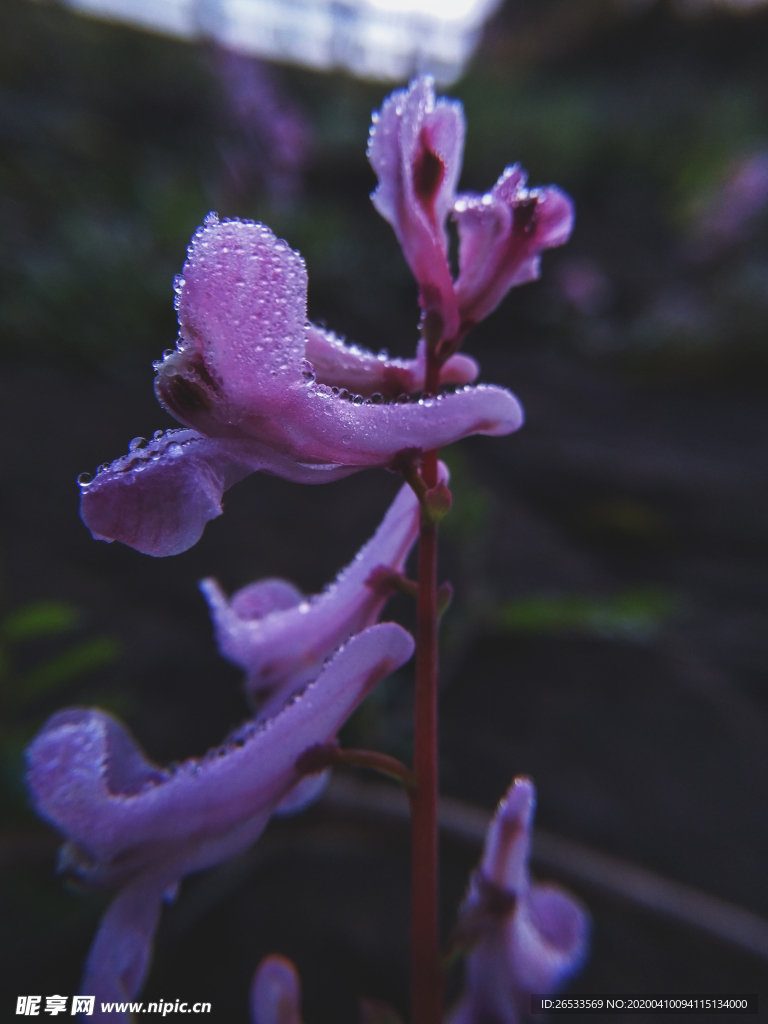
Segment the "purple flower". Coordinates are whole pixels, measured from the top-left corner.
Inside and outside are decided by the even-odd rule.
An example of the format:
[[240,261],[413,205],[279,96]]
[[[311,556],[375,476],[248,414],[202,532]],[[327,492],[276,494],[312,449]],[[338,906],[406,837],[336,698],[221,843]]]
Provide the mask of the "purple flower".
[[250,996],[251,1024],[302,1024],[301,1009],[301,982],[294,964],[286,958],[273,953],[262,960],[254,975]]
[[375,683],[408,660],[414,650],[411,635],[393,622],[372,626],[351,639],[308,686],[275,717],[264,723],[249,722],[229,737],[222,747],[164,770],[148,762],[126,729],[107,713],[94,709],[68,709],[51,717],[28,748],[28,782],[37,810],[69,838],[62,852],[62,866],[88,883],[121,885],[120,892],[104,916],[87,961],[83,990],[96,996],[96,1002],[131,999],[140,989],[150,958],[152,940],[163,899],[174,893],[182,877],[237,854],[258,839],[274,809],[301,778],[295,762],[309,747],[328,742]]
[[385,101],[380,112],[374,115],[369,138],[368,157],[380,182],[371,198],[378,212],[392,225],[420,289],[420,302],[425,313],[435,312],[441,317],[445,337],[454,337],[458,332],[460,321],[447,255],[448,251],[447,218],[452,208],[461,167],[465,129],[461,103],[442,98],[436,102],[431,78],[421,77],[413,82],[408,90],[397,90]]
[[127,454],[81,485],[81,515],[97,539],[120,540],[148,554],[167,555],[184,551],[198,540],[207,521],[220,514],[222,491],[253,471],[261,470],[302,483],[326,483],[367,467],[388,466],[403,449],[433,449],[473,433],[503,435],[520,427],[523,415],[515,397],[503,388],[467,383],[478,374],[475,362],[460,355],[445,363],[440,383],[460,385],[455,392],[414,400],[408,397],[424,384],[424,349],[412,360],[392,360],[351,347],[306,321],[306,269],[300,257],[261,224],[236,220],[220,222],[213,214],[195,235],[177,288],[180,337],[176,347],[157,367],[156,392],[162,404],[190,430],[171,431],[142,447],[138,438]]
[[[420,301],[426,317],[434,318],[429,330],[445,341],[444,354],[454,350],[465,333],[497,306],[510,288],[538,277],[541,251],[565,243],[572,230],[574,215],[572,201],[556,187],[526,189],[526,175],[517,165],[507,168],[489,194],[455,194],[462,159],[464,128],[463,109],[458,101],[436,100],[431,78],[420,77],[406,90],[396,91],[385,101],[371,128],[368,156],[380,182],[372,197],[375,207],[393,227],[420,288]],[[450,213],[457,222],[459,234],[459,277],[454,283],[449,265],[446,221]]]
[[[321,594],[306,599],[291,583],[277,579],[262,580],[244,587],[228,599],[215,579],[202,580],[201,587],[210,607],[220,652],[247,672],[246,691],[259,712],[257,720],[272,717],[292,695],[317,676],[326,658],[351,635],[359,632],[375,622],[393,591],[387,580],[387,574],[401,573],[419,530],[420,508],[418,499],[407,483],[400,490],[375,534],[354,559]],[[440,478],[444,483],[448,478],[447,468],[441,464]]]
[[529,1010],[530,994],[552,992],[580,967],[586,954],[589,921],[583,908],[571,895],[554,885],[531,883],[528,870],[535,791],[531,780],[521,777],[515,779],[490,824],[480,867],[474,874],[459,925],[459,934],[474,945],[466,961],[465,993],[449,1019],[449,1024],[516,1024]]

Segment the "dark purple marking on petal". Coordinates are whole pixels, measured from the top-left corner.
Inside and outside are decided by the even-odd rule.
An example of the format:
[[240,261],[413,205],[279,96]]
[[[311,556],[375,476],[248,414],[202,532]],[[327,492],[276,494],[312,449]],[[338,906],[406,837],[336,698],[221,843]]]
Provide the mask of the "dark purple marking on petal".
[[439,190],[445,176],[445,165],[441,159],[430,147],[428,133],[423,127],[419,137],[419,147],[413,163],[413,180],[415,193],[431,222],[436,229],[441,227],[437,222],[435,202]]

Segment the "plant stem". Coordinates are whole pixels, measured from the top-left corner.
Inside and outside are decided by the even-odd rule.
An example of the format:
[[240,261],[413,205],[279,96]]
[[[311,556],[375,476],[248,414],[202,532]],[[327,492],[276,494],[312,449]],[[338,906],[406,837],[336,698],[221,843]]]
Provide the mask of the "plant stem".
[[[418,575],[416,676],[414,730],[414,770],[416,785],[411,797],[412,817],[411,964],[411,1024],[442,1024],[442,978],[439,947],[438,904],[438,839],[437,816],[438,792],[437,700],[438,634],[437,597],[437,526],[423,515],[420,530]],[[437,450],[425,453],[422,475],[428,489],[437,484]],[[428,359],[426,393],[436,393],[439,368],[434,359]]]

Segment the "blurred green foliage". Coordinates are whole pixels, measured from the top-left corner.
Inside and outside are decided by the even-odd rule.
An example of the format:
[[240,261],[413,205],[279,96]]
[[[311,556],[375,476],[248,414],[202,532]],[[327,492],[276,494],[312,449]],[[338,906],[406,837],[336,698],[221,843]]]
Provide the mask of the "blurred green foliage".
[[504,630],[525,633],[577,632],[607,639],[620,639],[635,642],[646,642],[656,639],[662,627],[678,610],[679,604],[668,592],[652,589],[626,591],[608,598],[595,598],[587,595],[545,596],[522,598],[506,602],[498,611],[497,626]]
[[492,497],[489,491],[478,483],[470,468],[470,462],[462,444],[455,444],[441,450],[440,457],[447,465],[451,475],[450,484],[453,500],[450,513],[442,522],[441,529],[449,537],[458,540],[469,539],[478,535],[487,523],[491,505]]
[[[57,601],[44,601],[25,605],[6,613],[0,620],[0,802],[14,815],[21,813],[26,805],[26,793],[23,781],[23,750],[51,709],[44,705],[47,695],[54,695],[60,700],[60,690],[115,662],[121,652],[120,642],[112,636],[102,635],[79,640],[71,636],[83,626],[83,614],[71,604]],[[47,654],[48,642],[66,638],[65,648]],[[40,658],[39,649],[44,644],[45,654]],[[107,696],[106,705],[116,702]]]

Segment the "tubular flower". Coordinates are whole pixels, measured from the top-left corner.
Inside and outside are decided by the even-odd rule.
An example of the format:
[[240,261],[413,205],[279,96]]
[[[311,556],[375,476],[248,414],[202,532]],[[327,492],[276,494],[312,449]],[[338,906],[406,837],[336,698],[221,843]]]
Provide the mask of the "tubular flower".
[[82,484],[81,515],[97,539],[118,539],[146,553],[165,556],[185,550],[198,540],[207,521],[221,513],[222,491],[257,469],[303,483],[326,483],[367,467],[390,465],[403,449],[433,449],[473,433],[503,435],[520,427],[523,415],[515,397],[504,388],[468,384],[478,374],[475,362],[460,355],[444,364],[441,383],[458,386],[456,391],[416,400],[409,397],[424,382],[425,356],[423,347],[414,360],[387,359],[346,345],[333,335],[306,323],[307,274],[302,258],[261,224],[236,220],[221,222],[212,214],[193,238],[183,273],[176,286],[180,333],[178,344],[157,366],[156,393],[166,409],[189,429],[168,432],[143,447],[139,438],[128,453]]
[[142,985],[151,954],[151,946],[163,899],[174,893],[182,876],[235,856],[258,838],[275,808],[301,778],[295,762],[310,747],[331,741],[352,711],[378,681],[408,660],[414,650],[411,635],[394,623],[374,625],[351,639],[299,695],[271,720],[262,723],[248,722],[225,741],[224,746],[165,770],[149,763],[125,728],[107,713],[94,709],[71,709],[58,713],[47,722],[28,748],[28,784],[38,811],[64,833],[69,841],[62,850],[61,865],[87,883],[121,885],[120,892],[105,914],[87,960],[83,991],[96,995],[96,1003],[132,999]]
[[[489,194],[455,194],[462,161],[465,122],[460,102],[435,98],[432,79],[420,76],[408,89],[394,92],[374,117],[369,139],[368,157],[380,182],[372,197],[376,209],[393,227],[420,289],[420,302],[426,317],[434,319],[429,331],[445,342],[440,350],[443,357],[453,351],[465,333],[496,307],[510,288],[538,277],[540,252],[566,242],[572,230],[574,215],[572,200],[556,187],[525,189],[526,174],[517,166],[507,168]],[[453,282],[448,258],[447,215],[456,219],[459,233],[459,278]]]
[[[215,579],[202,580],[201,588],[209,604],[221,654],[247,672],[246,687],[249,698],[259,710],[258,720],[273,716],[295,692],[318,675],[326,658],[342,643],[376,621],[393,590],[387,582],[387,574],[400,574],[419,531],[420,505],[412,489],[407,483],[401,488],[372,539],[365,544],[354,559],[321,594],[306,599],[290,582],[272,578],[248,585],[228,599]],[[440,480],[447,482],[447,468],[441,463]]]
[[301,1009],[301,982],[297,971],[293,963],[283,956],[273,954],[264,958],[255,972],[250,993],[251,1024],[302,1024]]
[[554,885],[531,883],[528,872],[532,820],[535,804],[535,790],[529,778],[515,778],[488,829],[482,862],[472,880],[459,925],[459,936],[474,945],[466,961],[465,994],[449,1018],[449,1024],[516,1024],[530,1009],[529,998],[532,993],[551,993],[581,966],[587,952],[588,919],[582,907],[571,895]]

